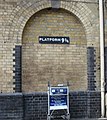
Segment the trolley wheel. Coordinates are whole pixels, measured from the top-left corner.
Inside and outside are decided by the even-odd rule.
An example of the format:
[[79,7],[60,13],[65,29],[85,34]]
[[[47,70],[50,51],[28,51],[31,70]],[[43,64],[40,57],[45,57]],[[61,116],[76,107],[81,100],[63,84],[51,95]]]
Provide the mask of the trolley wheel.
[[67,114],[66,119],[69,120],[70,120],[70,114]]
[[51,120],[51,119],[50,115],[47,115],[47,120]]

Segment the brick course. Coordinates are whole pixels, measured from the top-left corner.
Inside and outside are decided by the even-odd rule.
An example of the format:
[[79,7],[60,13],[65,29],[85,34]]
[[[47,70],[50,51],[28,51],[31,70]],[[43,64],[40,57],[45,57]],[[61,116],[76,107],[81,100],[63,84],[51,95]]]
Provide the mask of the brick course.
[[[47,119],[48,101],[47,97],[47,93],[26,93],[22,94],[16,93],[18,94],[14,93],[16,94],[0,94],[0,120],[35,120],[33,119],[40,120],[45,120]],[[99,118],[100,116],[100,96],[100,92],[86,92],[82,91],[78,92],[79,91],[75,92],[70,92],[70,111],[71,119],[74,118]]]

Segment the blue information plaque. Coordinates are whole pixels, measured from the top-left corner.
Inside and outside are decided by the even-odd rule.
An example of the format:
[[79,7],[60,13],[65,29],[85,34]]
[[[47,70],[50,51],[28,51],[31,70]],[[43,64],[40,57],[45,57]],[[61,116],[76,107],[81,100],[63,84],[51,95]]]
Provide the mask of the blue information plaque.
[[50,90],[50,109],[52,110],[63,109],[67,109],[67,88],[65,87],[52,87]]

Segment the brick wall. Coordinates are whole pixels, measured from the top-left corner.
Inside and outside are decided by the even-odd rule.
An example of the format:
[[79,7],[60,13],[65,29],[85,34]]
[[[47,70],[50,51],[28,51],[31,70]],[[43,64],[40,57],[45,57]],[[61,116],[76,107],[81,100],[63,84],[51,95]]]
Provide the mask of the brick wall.
[[[54,1],[45,0],[38,1],[28,0],[30,1],[22,0],[24,1],[15,0],[11,0],[5,1],[1,0],[0,5],[0,34],[0,42],[1,40],[0,47],[0,79],[1,82],[0,89],[3,92],[14,92],[15,90],[16,84],[13,84],[17,81],[15,75],[16,75],[15,70],[15,62],[14,60],[15,58],[13,49],[15,49],[15,46],[19,46],[22,45],[23,30],[29,33],[28,34],[28,35],[32,32],[31,37],[33,33],[34,35],[32,36],[39,36],[39,32],[42,34],[47,35],[45,34],[52,35],[59,35],[57,36],[67,35],[71,37],[72,45],[86,45],[86,41],[87,42],[87,46],[95,46],[99,47],[99,43],[98,41],[99,37],[98,30],[98,20],[97,7],[98,6],[94,5],[93,6],[81,3],[77,3],[61,1],[58,2],[58,6],[57,7]],[[87,60],[87,59],[85,55],[87,50],[84,48],[83,53],[81,50],[81,48],[79,48],[81,53],[82,53],[84,54],[79,58],[77,57],[80,53],[78,53],[78,47],[72,48],[73,46],[70,48],[72,49],[71,53],[73,53],[73,49],[77,52],[77,56],[75,51],[74,53],[76,54],[71,57],[76,58],[72,59],[67,55],[67,59],[72,61],[70,62],[68,63],[75,63],[73,62],[75,59],[77,60],[78,64],[79,62],[77,59],[81,59],[82,56],[85,59],[82,61]],[[87,72],[88,71],[84,70],[85,72],[79,74],[78,76],[76,72],[71,79],[68,74],[68,78],[65,78],[58,77],[55,79],[63,79],[64,82],[65,80],[66,79],[71,80],[72,78],[72,83],[76,81],[80,82],[78,78],[79,76],[84,82],[87,76],[86,74]],[[38,27],[35,27],[36,32],[35,33],[31,31],[27,31],[24,28],[27,23],[28,19],[32,20],[36,20],[37,24],[34,24]],[[65,10],[61,10],[51,11],[51,10],[47,12],[45,8],[49,8],[51,7],[55,8],[56,7],[65,9]],[[99,87],[99,72],[96,72],[97,76],[97,87]],[[44,29],[40,30],[45,25],[46,25],[48,29],[49,30],[44,30],[48,33],[43,33]],[[84,69],[88,69],[86,67],[87,62],[85,62],[85,65],[81,64],[80,65],[80,67],[84,65]],[[59,66],[58,70],[59,72],[60,70],[59,69],[64,69],[62,68],[66,66],[61,65],[63,66]],[[52,77],[56,75],[57,76],[62,75],[54,73],[54,75],[49,75]],[[42,10],[40,14],[44,16],[39,17],[39,11]],[[75,65],[72,64],[72,66],[76,66],[76,69],[79,65],[73,64]],[[83,81],[83,86],[87,86],[85,81],[84,83]],[[75,86],[74,91],[77,86],[78,86],[76,82],[76,86],[74,85],[71,87]],[[65,72],[60,72],[63,74],[62,76],[66,74]],[[46,19],[46,17],[49,18],[49,16],[53,19]],[[42,20],[38,25],[38,23],[40,19]],[[28,25],[33,24],[28,22]],[[50,29],[53,29],[52,32],[50,32]],[[54,25],[52,27],[52,23],[53,21]],[[62,27],[66,25],[65,29]],[[49,77],[47,78],[42,78],[45,79],[51,78]],[[97,48],[97,51],[99,51],[99,48]],[[47,14],[44,15],[45,11]],[[40,24],[43,25],[43,26],[39,26]],[[70,11],[69,12],[65,11],[66,10]],[[31,15],[33,17],[30,19]],[[98,57],[99,53],[98,54],[96,58]],[[32,25],[32,29],[34,28]],[[97,62],[98,64],[98,60],[96,60]],[[80,77],[84,76],[84,78]],[[66,21],[66,23],[63,22]],[[60,58],[63,59],[63,57]],[[74,71],[73,68],[72,71]],[[91,0],[86,0],[89,1]],[[55,22],[58,21],[60,22]],[[31,38],[33,41],[32,37]]]
[[45,93],[34,93],[30,94],[24,94],[24,104],[25,108],[24,106],[25,111],[24,112],[24,116],[25,120],[30,120],[28,119],[35,120],[33,119],[42,120],[46,120],[47,118],[48,105],[48,101],[47,94]]
[[[24,65],[27,64],[28,58],[30,62],[31,60],[33,66],[37,68],[40,68],[40,66],[48,64],[50,65],[50,67],[48,66],[50,73],[44,78],[42,74],[40,79],[39,75],[42,70],[48,67],[46,66],[42,69],[37,70],[39,71],[36,76],[32,76],[37,79],[38,75],[39,83],[39,87],[44,88],[39,90],[43,91],[46,89],[44,84],[47,84],[47,80],[51,78],[55,81],[54,84],[60,81],[63,82],[66,80],[71,81],[72,87],[74,89],[82,90],[87,88],[87,82],[86,84],[87,78],[87,47],[96,47],[96,70],[99,63],[99,33],[98,8],[97,4],[91,4],[74,2],[58,1],[57,3],[53,0],[40,0],[42,1],[36,0],[37,1],[31,0],[27,0],[29,1],[23,0],[24,1],[18,0],[10,0],[6,1],[2,0],[0,2],[0,40],[0,83],[1,83],[0,87],[0,91],[5,92],[13,92],[21,90],[20,85],[21,77],[17,76],[17,72],[18,68],[15,68],[16,64],[15,58],[16,60],[15,50],[14,50],[16,46],[23,46],[23,58],[23,69],[24,73],[22,78],[28,78],[28,73],[32,71],[31,76],[37,71],[35,69],[27,72],[24,69]],[[45,48],[36,44],[39,35],[60,36],[69,36],[71,39],[71,43],[69,47],[67,46],[60,47],[50,46],[53,50],[57,50],[57,54],[58,54],[60,58],[56,57],[56,51],[51,52],[55,54],[51,54],[49,58],[53,58],[54,56],[54,61],[58,60],[55,65],[51,66],[50,63],[51,59],[46,62],[48,63],[39,62],[37,65],[37,61],[32,61],[32,59],[38,56],[30,54],[35,50],[36,46],[38,50],[41,48],[41,50],[38,55],[40,56],[38,60],[43,59],[43,53],[42,53]],[[99,76],[100,78],[99,71],[101,70],[97,70],[95,74],[96,74],[96,89],[100,90],[100,81]],[[25,84],[32,84],[36,81],[32,78],[32,81],[27,80],[27,82],[23,82],[25,86],[23,86],[23,90],[28,90]],[[64,61],[65,57],[68,62],[65,66],[65,60],[60,66],[60,61]],[[48,9],[52,7],[53,8],[60,8],[55,10]],[[29,52],[30,55],[27,58],[26,52]],[[64,58],[62,52],[65,51]],[[83,70],[81,72],[80,68],[82,66]],[[25,45],[26,40],[29,44]],[[33,91],[31,87],[29,91]],[[67,69],[64,72],[63,68]],[[38,92],[38,85],[36,85],[37,89]],[[90,2],[92,0],[85,0]],[[35,44],[31,43],[35,41]],[[77,64],[73,61],[77,61]],[[30,49],[28,50],[26,46]],[[20,90],[15,90],[19,88]],[[83,81],[82,83],[79,81]],[[69,68],[66,67],[69,66]],[[54,66],[59,66],[57,67]]]
[[23,95],[19,93],[14,93],[16,94],[0,94],[0,120],[23,120]]
[[70,107],[71,119],[72,117],[75,118],[99,118],[101,113],[99,112],[101,111],[100,108],[101,110],[100,105],[101,107],[100,102],[101,98],[100,97],[100,92],[96,92],[90,91],[92,92],[86,92],[82,91],[80,92],[71,92],[70,95]]
[[[100,64],[99,41],[99,23],[98,4],[90,3],[85,3],[60,1],[56,2],[52,0],[0,0],[0,89],[1,93],[14,92],[20,92],[22,88],[22,82],[23,84],[23,91],[46,91],[46,85],[48,80],[52,81],[53,84],[56,84],[60,82],[63,83],[70,80],[71,90],[85,90],[87,89],[95,92],[74,92],[70,93],[70,97],[73,102],[73,106],[70,109],[72,117],[76,117],[76,113],[78,117],[100,117],[100,93],[95,91],[100,91]],[[47,94],[35,94],[13,95],[7,94],[9,95],[0,94],[0,115],[2,120],[8,119],[13,120],[21,119],[25,116],[26,119],[32,117],[32,119],[41,115],[41,113],[35,115],[34,111],[38,112],[35,105],[39,106],[43,106],[42,101],[46,105],[43,111],[38,107],[42,112],[44,114],[44,118],[46,118],[46,114],[45,109],[47,112]],[[54,45],[46,46],[37,44],[38,37],[42,34],[42,35],[57,36],[63,36],[68,35],[71,39],[70,45]],[[105,45],[107,45],[107,24],[106,20],[107,16],[107,12],[105,8]],[[96,0],[86,0],[86,2],[99,2]],[[94,49],[93,55],[91,56],[91,51]],[[61,8],[53,10],[49,8]],[[22,63],[21,60],[21,49],[22,51]],[[45,60],[48,59],[46,63],[42,60]],[[38,84],[37,86],[37,81],[34,80],[39,80]],[[92,62],[94,66],[90,66]],[[80,110],[78,112],[77,106]],[[46,56],[47,54],[51,57]]]
[[[32,93],[22,94],[18,94],[14,93],[16,94],[0,94],[0,120],[35,120],[33,119],[42,120],[46,120],[47,116],[48,104],[47,94],[45,93]],[[70,112],[71,118],[99,118],[100,116],[100,110],[101,112],[100,103],[100,92],[87,92],[81,91],[79,92],[70,92]]]

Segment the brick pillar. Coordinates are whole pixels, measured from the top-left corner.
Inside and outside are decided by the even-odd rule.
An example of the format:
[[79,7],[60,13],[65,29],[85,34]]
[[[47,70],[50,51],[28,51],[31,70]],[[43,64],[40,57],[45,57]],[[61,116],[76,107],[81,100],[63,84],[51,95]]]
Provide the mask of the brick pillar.
[[13,61],[15,62],[15,65],[13,67],[16,69],[13,71],[15,74],[14,78],[15,80],[15,84],[14,82],[15,85],[15,89],[14,87],[16,93],[17,92],[21,92],[22,90],[21,91],[22,87],[22,84],[21,86],[22,82],[22,77],[21,70],[22,72],[21,68],[22,70],[21,60],[22,50],[22,46],[15,46],[15,48],[13,49],[15,52],[16,53],[12,55],[16,57],[15,58]]
[[96,80],[95,71],[96,73],[95,66],[96,68],[95,60],[96,62],[95,57],[95,51],[94,47],[88,47],[87,50],[87,69],[88,83],[88,90],[91,91],[95,91],[96,87],[95,83],[96,85],[96,81],[95,78]]

